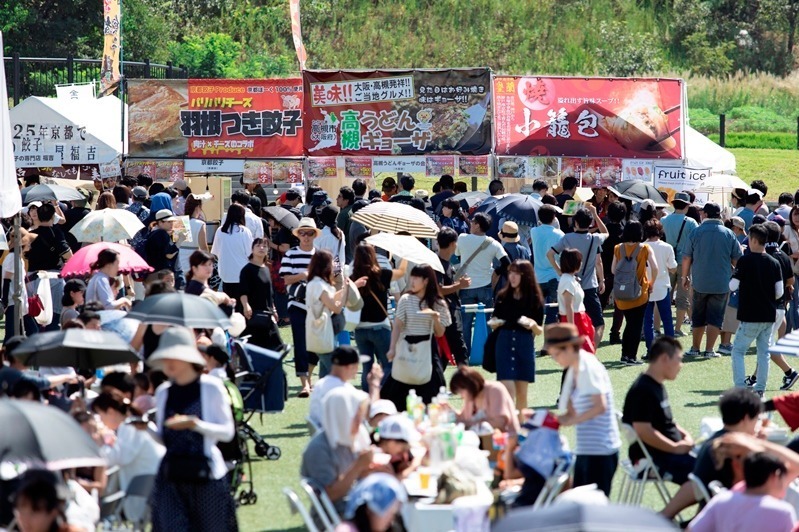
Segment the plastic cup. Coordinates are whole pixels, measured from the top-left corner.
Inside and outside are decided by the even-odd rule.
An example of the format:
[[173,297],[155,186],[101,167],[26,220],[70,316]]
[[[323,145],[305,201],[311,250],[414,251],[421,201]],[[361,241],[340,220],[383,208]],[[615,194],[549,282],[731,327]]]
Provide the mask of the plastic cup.
[[420,487],[423,491],[429,489],[431,476],[430,470],[426,468],[419,468],[418,473],[419,471],[419,477]]

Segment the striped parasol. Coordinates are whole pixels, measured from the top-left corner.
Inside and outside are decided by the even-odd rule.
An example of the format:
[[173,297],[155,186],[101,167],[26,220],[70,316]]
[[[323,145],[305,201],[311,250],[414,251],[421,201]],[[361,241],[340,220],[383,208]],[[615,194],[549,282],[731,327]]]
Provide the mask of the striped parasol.
[[401,203],[389,202],[379,202],[365,206],[353,215],[351,220],[359,222],[368,228],[394,234],[405,232],[417,238],[434,238],[439,230],[435,223],[426,212],[422,211]]

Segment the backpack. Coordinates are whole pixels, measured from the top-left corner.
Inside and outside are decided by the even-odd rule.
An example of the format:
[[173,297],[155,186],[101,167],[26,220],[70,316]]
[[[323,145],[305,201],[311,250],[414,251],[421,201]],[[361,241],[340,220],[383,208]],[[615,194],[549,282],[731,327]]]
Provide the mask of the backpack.
[[622,301],[630,301],[640,298],[642,291],[642,287],[637,275],[637,258],[642,248],[640,244],[628,258],[625,244],[621,244],[621,258],[617,263],[613,289],[614,299]]

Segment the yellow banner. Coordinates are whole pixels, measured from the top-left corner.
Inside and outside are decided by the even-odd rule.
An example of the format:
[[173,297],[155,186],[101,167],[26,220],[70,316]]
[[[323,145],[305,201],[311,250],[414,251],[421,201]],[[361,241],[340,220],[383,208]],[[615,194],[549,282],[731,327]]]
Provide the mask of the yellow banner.
[[121,17],[120,8],[120,0],[103,0],[103,24],[104,46],[101,68],[101,74],[99,96],[103,96],[112,92],[116,87],[120,80]]

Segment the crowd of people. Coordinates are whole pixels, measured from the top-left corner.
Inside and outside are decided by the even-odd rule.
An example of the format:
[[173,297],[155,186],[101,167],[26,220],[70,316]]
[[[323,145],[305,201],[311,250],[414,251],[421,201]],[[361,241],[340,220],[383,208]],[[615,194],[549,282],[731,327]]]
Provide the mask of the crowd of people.
[[[119,466],[122,490],[139,475],[155,476],[150,504],[125,504],[124,514],[133,521],[150,511],[154,529],[237,529],[224,445],[236,435],[231,409],[229,334],[222,330],[193,330],[162,324],[141,324],[129,342],[142,361],[128,370],[99,376],[85,368],[27,368],[14,351],[25,335],[70,328],[101,329],[105,310],[132,310],[150,296],[178,291],[210,301],[227,315],[242,314],[249,343],[268,349],[282,348],[280,327],[291,327],[294,370],[301,384],[296,397],[308,400],[308,422],[313,435],[303,453],[300,474],[328,496],[346,522],[344,530],[392,530],[401,525],[401,507],[407,498],[400,483],[424,463],[411,449],[422,440],[415,400],[432,414],[507,437],[499,462],[501,487],[522,486],[517,505],[532,504],[547,475],[524,460],[532,443],[528,400],[538,357],[550,356],[563,370],[556,425],[576,427],[572,486],[594,484],[609,497],[620,458],[621,440],[609,371],[595,356],[600,344],[619,345],[619,363],[629,366],[649,365],[626,392],[622,417],[642,441],[629,449],[633,463],[650,456],[660,471],[682,487],[662,512],[670,518],[697,501],[688,476],[692,472],[707,485],[715,479],[732,491],[712,500],[694,521],[694,530],[722,530],[745,507],[794,524],[796,518],[777,496],[799,472],[799,454],[753,437],[763,409],[779,409],[780,398],[765,399],[771,360],[782,370],[781,390],[790,390],[799,375],[781,356],[769,356],[769,344],[799,326],[799,299],[794,288],[799,271],[799,206],[791,194],[782,194],[773,213],[766,207],[767,186],[761,180],[731,194],[732,210],[708,201],[699,208],[690,192],[677,192],[670,201],[630,198],[611,186],[596,186],[592,197],[567,217],[562,207],[576,198],[578,179],[565,177],[556,196],[543,179],[533,183],[534,222],[520,223],[455,196],[466,187],[445,174],[428,195],[405,173],[370,191],[362,178],[342,187],[334,200],[319,186],[287,190],[271,206],[261,185],[245,183],[237,190],[209,247],[201,198],[181,179],[166,187],[146,176],[96,180],[97,201],[84,189],[84,200],[31,202],[25,208],[20,229],[7,231],[10,248],[2,263],[2,301],[5,311],[4,367],[0,371],[0,396],[48,402],[69,412],[97,442],[109,466]],[[677,379],[683,357],[711,358],[730,355],[734,382],[719,402],[724,427],[695,453],[694,439],[672,417],[665,382]],[[108,489],[104,467],[49,474],[34,472],[20,478],[14,514],[23,530],[35,530],[34,521],[76,526],[100,515],[81,494]],[[62,266],[84,245],[69,231],[89,214],[92,203],[98,209],[127,209],[145,226],[125,244],[152,266],[152,274],[121,273],[119,251],[102,250],[86,278],[60,278]],[[435,238],[421,239],[441,264],[415,264],[368,243],[372,231],[352,215],[376,202],[402,203],[426,213],[440,228]],[[496,380],[471,367],[475,303],[491,310],[483,364]],[[38,322],[35,293],[43,282],[50,284],[52,321]],[[744,355],[753,342],[757,349],[757,367],[747,369]],[[189,216],[188,233],[174,231],[176,216]],[[20,301],[23,331],[15,331],[15,301]],[[492,180],[488,195],[503,196],[503,182]],[[87,401],[79,390],[94,386],[101,393]],[[691,334],[691,348],[684,352],[677,338]],[[727,460],[723,469],[709,466],[718,455]],[[17,261],[12,250],[18,241],[25,260]],[[24,284],[12,282],[19,263]],[[452,396],[461,397],[461,409],[449,404]],[[606,339],[605,312],[613,313]],[[456,366],[447,382],[446,365]]]

